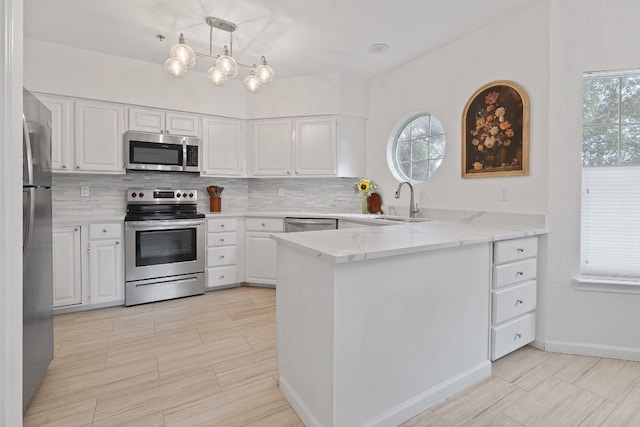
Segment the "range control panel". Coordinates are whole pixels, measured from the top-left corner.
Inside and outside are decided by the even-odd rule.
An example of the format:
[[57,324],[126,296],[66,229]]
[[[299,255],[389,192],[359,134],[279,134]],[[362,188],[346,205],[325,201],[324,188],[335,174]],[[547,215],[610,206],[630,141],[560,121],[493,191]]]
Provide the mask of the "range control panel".
[[127,204],[174,204],[178,203],[189,204],[197,204],[197,190],[191,189],[184,190],[176,189],[127,189]]

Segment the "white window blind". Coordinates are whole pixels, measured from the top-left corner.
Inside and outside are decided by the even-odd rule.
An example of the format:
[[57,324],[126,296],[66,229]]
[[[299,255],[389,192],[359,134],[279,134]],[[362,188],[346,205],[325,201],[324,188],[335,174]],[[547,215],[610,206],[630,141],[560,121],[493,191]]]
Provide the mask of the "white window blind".
[[631,277],[640,278],[640,166],[628,166],[624,167],[603,167],[583,168],[583,184],[581,238],[581,274],[595,276],[615,276],[627,278]]
[[638,281],[640,277],[640,70],[584,74],[582,203],[581,234],[581,275],[613,279],[617,278]]

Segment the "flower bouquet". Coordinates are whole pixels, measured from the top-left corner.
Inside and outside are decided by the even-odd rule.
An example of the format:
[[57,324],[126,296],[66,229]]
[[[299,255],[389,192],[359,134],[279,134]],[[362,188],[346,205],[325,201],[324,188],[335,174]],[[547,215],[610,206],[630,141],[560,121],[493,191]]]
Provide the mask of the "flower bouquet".
[[362,213],[366,214],[368,211],[367,201],[368,197],[372,194],[377,187],[374,181],[364,178],[362,178],[354,184],[356,193],[362,196]]

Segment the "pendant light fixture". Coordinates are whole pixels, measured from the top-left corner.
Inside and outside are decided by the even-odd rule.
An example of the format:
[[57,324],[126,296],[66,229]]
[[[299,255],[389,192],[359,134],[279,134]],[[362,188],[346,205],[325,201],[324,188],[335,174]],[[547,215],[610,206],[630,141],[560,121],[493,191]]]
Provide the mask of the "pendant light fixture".
[[[215,17],[207,17],[204,22],[210,26],[209,49],[209,54],[196,52],[186,44],[183,34],[180,34],[178,43],[171,48],[170,57],[166,60],[164,65],[167,72],[173,78],[180,79],[184,77],[187,71],[195,65],[196,56],[214,59],[216,63],[207,71],[207,77],[211,84],[217,87],[223,86],[226,81],[237,76],[241,67],[249,69],[249,74],[244,79],[244,85],[249,93],[256,93],[260,91],[263,85],[270,83],[274,78],[274,71],[267,63],[265,56],[261,57],[259,66],[238,63],[233,56],[233,33],[237,28],[235,24]],[[229,45],[224,45],[222,55],[213,56],[213,32],[214,28],[230,33]]]

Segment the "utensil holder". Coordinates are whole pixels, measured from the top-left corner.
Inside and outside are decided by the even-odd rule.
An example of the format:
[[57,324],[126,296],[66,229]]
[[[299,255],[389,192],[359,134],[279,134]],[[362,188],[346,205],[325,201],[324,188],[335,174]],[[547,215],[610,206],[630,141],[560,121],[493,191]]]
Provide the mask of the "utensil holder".
[[221,198],[217,197],[214,197],[210,198],[210,211],[213,212],[220,212],[221,210]]

